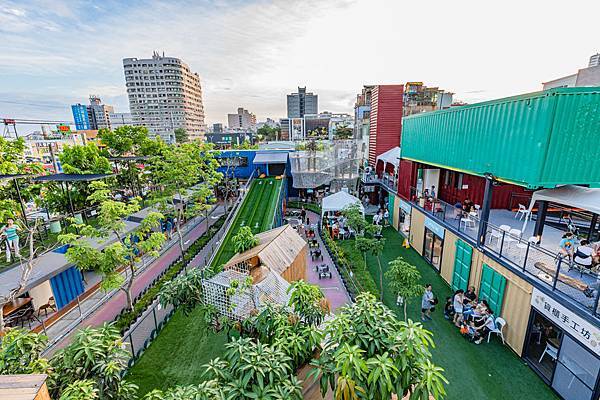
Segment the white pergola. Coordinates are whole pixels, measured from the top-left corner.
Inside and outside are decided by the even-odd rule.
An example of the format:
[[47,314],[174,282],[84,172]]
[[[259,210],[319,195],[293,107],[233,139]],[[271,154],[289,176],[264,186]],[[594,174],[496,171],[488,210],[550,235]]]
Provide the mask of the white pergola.
[[341,211],[350,206],[354,204],[358,205],[363,215],[364,215],[364,207],[358,198],[350,194],[345,191],[340,191],[322,199],[322,213],[321,218],[323,219],[324,215],[329,212]]

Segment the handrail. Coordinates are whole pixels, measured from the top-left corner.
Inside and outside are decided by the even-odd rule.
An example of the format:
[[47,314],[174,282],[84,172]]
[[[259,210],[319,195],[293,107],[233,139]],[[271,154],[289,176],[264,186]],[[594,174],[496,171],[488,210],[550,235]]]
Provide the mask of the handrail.
[[217,242],[217,247],[215,251],[213,251],[209,259],[203,268],[205,268],[211,265],[219,250],[221,245],[223,244],[222,239],[227,236],[232,225],[231,222],[234,221],[241,208],[241,204],[246,197],[250,186],[254,178],[256,170],[253,170],[248,180],[244,186],[242,194],[238,198],[234,206],[235,211],[228,216],[224,222],[225,230]]

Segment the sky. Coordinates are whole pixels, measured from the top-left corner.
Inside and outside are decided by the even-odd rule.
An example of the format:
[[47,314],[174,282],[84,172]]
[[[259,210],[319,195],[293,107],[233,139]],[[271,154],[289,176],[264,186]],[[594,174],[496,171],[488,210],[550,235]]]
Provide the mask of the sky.
[[128,104],[121,59],[128,57],[150,58],[153,51],[180,58],[201,76],[207,123],[226,122],[226,115],[241,106],[256,114],[258,119],[286,117],[286,95],[302,85],[319,96],[319,111],[352,113],[356,95],[365,84],[393,84],[418,81],[456,93],[454,98],[471,103],[540,90],[542,82],[573,73],[586,66],[590,55],[600,51],[600,35],[598,31],[599,1],[572,0],[568,2],[551,0],[455,1],[356,0],[140,1],[0,0],[0,118],[44,119],[73,121],[69,104],[87,102],[88,94],[96,94],[119,112],[128,112]]

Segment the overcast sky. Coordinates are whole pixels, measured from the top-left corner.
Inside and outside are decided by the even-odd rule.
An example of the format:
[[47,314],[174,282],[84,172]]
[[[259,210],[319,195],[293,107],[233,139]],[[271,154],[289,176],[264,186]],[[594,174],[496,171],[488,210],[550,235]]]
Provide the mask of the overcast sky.
[[301,85],[318,94],[320,111],[351,112],[356,95],[364,84],[420,82],[454,92],[456,99],[473,102],[539,90],[541,82],[572,73],[586,66],[590,55],[600,51],[598,24],[600,1],[505,0],[501,1],[312,0],[252,1],[82,1],[50,0],[0,1],[0,118],[72,119],[69,104],[86,101],[89,94],[96,94],[122,112],[129,111],[122,68],[122,57],[147,58],[156,50],[183,60],[201,76],[207,122],[225,122],[227,113],[241,106],[257,114],[258,119],[285,117],[285,95]]

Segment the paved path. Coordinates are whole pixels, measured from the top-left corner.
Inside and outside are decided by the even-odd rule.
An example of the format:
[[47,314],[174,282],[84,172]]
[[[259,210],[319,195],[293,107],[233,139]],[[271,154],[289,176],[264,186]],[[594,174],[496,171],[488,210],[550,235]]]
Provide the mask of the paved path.
[[[344,305],[351,303],[350,298],[341,279],[340,275],[332,260],[330,255],[319,235],[315,235],[318,242],[323,256],[323,260],[320,259],[313,261],[309,254],[307,258],[306,276],[308,282],[319,286],[322,290],[329,302],[333,311]],[[332,279],[319,279],[317,272],[315,270],[317,265],[322,264],[329,265],[332,273]],[[320,215],[313,212],[307,211],[307,216],[309,217],[311,224],[320,224]]]
[[[177,239],[175,243],[143,270],[135,279],[132,289],[132,293],[134,297],[142,291],[162,272],[174,261],[180,256],[180,250]],[[100,307],[82,321],[77,327],[98,326],[105,322],[112,321],[124,307],[126,302],[126,297],[123,291],[118,291]],[[187,248],[206,231],[206,223],[204,219],[184,235],[184,248]],[[64,326],[61,328],[53,326],[47,329],[47,333],[50,339],[60,336],[64,331]],[[216,221],[219,216],[224,214],[223,206],[219,206],[209,217],[209,224],[211,225]],[[53,351],[66,345],[70,340],[76,329],[63,338],[61,338],[53,348]],[[73,312],[77,314],[76,308]]]

